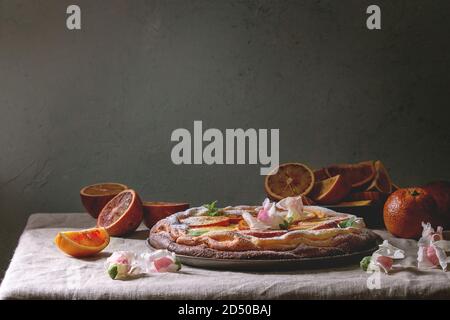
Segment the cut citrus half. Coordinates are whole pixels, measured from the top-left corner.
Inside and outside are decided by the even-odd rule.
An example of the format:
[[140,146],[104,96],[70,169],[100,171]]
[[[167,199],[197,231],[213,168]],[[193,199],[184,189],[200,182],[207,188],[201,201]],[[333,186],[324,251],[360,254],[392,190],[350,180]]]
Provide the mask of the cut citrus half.
[[359,187],[371,182],[375,176],[376,171],[374,166],[373,161],[365,161],[360,163],[352,164],[343,164],[333,165],[326,168],[325,169],[326,172],[330,177],[338,175],[342,175],[353,188]]
[[95,255],[101,251],[109,244],[110,238],[107,232],[104,228],[93,228],[89,229],[77,231],[73,231],[59,232],[55,238],[55,243],[59,249],[69,255],[76,257],[85,257]]
[[376,174],[375,178],[366,190],[369,191],[377,191],[388,194],[392,192],[392,183],[389,175],[386,169],[380,160],[377,160],[375,163]]
[[98,216],[97,225],[99,227],[104,227],[111,236],[121,236],[130,233],[135,230],[136,230],[142,221],[143,213],[141,200],[135,191],[131,189],[127,189],[120,193],[107,203]]
[[119,183],[100,183],[91,185],[85,187],[80,190],[80,194],[81,200],[83,205],[87,211],[92,217],[97,218],[100,212],[107,203],[118,194],[122,191],[128,188],[126,185]]
[[265,179],[265,190],[268,196],[273,200],[281,200],[283,198],[308,194],[313,188],[315,180],[314,175],[311,169],[305,165],[300,163],[286,163],[280,165],[277,169],[276,173],[267,175]]
[[315,183],[313,188],[309,195],[313,200],[320,204],[330,204],[337,203],[349,194],[351,187],[341,174],[336,176],[332,177]]
[[175,213],[187,210],[189,207],[189,203],[161,202],[143,202],[143,213],[144,223],[149,229],[160,220],[165,218],[170,215]]

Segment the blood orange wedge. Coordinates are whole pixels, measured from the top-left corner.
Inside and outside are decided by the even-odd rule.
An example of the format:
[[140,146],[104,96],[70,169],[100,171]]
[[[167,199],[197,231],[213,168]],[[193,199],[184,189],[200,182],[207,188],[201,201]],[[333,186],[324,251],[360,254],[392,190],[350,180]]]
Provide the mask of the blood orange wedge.
[[59,232],[55,238],[55,243],[59,249],[69,255],[76,257],[85,257],[97,254],[105,248],[109,244],[110,238],[107,232],[104,228],[93,228],[79,231],[75,231]]
[[183,211],[189,208],[189,203],[160,202],[143,202],[143,211],[144,223],[149,229],[160,220],[163,219],[172,214]]
[[293,196],[306,195],[312,190],[315,180],[314,175],[310,168],[303,164],[299,163],[286,163],[280,165],[276,173],[267,175],[265,179],[265,190],[268,196],[273,200],[280,200],[287,197]]
[[107,203],[98,216],[97,225],[99,227],[105,227],[110,236],[121,236],[129,233],[137,229],[137,228],[142,221],[143,213],[141,200],[135,191],[131,189],[127,189],[120,193]]
[[100,212],[107,203],[118,194],[122,191],[129,188],[125,185],[120,183],[100,183],[91,185],[85,187],[80,190],[80,194],[81,200],[83,205],[87,211],[92,217],[97,218]]
[[389,175],[386,169],[382,163],[381,161],[377,160],[375,163],[376,174],[375,178],[372,182],[367,189],[367,191],[377,191],[388,194],[392,192],[392,183]]
[[374,166],[373,161],[365,161],[355,164],[339,164],[330,166],[324,169],[330,177],[338,175],[342,175],[348,182],[353,188],[359,187],[371,182],[375,176],[376,171]]
[[313,200],[320,204],[330,204],[337,203],[349,194],[351,187],[341,174],[336,176],[332,177],[315,183],[313,188],[309,195]]

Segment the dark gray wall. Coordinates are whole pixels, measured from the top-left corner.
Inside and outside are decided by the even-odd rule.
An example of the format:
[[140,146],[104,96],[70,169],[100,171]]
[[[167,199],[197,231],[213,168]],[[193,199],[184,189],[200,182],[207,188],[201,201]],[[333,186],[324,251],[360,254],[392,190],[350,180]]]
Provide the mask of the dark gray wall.
[[[174,166],[170,160],[170,134],[176,127],[192,127],[193,120],[203,120],[206,127],[229,128],[280,128],[280,161],[300,161],[316,167],[335,162],[382,159],[391,171],[394,180],[401,185],[418,184],[439,178],[449,178],[449,53],[449,1],[234,1],[214,0],[192,1],[36,1],[0,0],[0,268],[5,268],[28,215],[34,212],[81,212],[78,192],[81,186],[100,181],[120,181],[134,187],[148,200],[184,200],[197,205],[218,198],[222,204],[255,203],[264,198],[259,166]],[[74,32],[65,29],[65,8],[73,2],[82,7],[82,30]],[[365,10],[372,2],[382,6],[382,31],[368,31],[365,27]]]

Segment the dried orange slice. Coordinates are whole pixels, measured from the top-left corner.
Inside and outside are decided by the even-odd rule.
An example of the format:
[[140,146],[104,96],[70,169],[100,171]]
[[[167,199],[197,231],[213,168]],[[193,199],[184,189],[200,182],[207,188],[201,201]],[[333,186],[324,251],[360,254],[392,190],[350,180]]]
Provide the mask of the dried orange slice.
[[92,217],[97,218],[100,212],[107,203],[118,194],[122,191],[128,188],[126,185],[118,183],[100,183],[96,184],[90,185],[81,189],[80,194],[81,200],[83,205],[87,211]]
[[309,195],[313,200],[320,204],[330,204],[337,203],[348,195],[351,189],[351,187],[343,176],[339,175],[335,176],[315,183],[313,188]]
[[377,160],[375,163],[376,174],[375,178],[366,190],[369,191],[378,191],[384,193],[391,193],[392,191],[392,183],[389,175],[386,169],[380,160]]
[[277,173],[267,175],[265,179],[265,190],[268,196],[273,200],[280,200],[287,197],[305,195],[311,191],[314,185],[315,179],[312,170],[306,165],[299,163],[287,163],[279,165]]
[[97,220],[97,227],[105,227],[110,236],[121,236],[130,233],[135,230],[136,230],[142,221],[143,215],[142,203],[137,193],[131,189],[123,191],[120,193],[107,203],[100,213]]
[[352,164],[343,164],[333,165],[326,168],[325,169],[326,172],[330,177],[338,175],[342,175],[354,189],[355,188],[359,187],[371,182],[374,179],[376,172],[373,161],[365,161],[360,163]]
[[76,231],[59,232],[55,238],[55,243],[59,249],[69,255],[76,257],[85,257],[95,255],[101,251],[109,244],[110,238],[105,228],[93,228],[84,230]]

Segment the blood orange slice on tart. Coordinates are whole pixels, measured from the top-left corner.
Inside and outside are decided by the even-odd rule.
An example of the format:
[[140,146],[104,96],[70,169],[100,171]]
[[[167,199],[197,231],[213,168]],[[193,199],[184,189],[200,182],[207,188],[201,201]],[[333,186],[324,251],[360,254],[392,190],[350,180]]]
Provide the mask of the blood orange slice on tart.
[[137,229],[137,228],[142,221],[143,215],[142,204],[140,199],[135,190],[129,189],[123,191],[120,193],[107,203],[98,216],[97,225],[99,227],[104,227],[111,236],[121,236],[129,233]]
[[273,200],[281,200],[283,198],[308,194],[313,188],[315,180],[314,174],[310,168],[303,164],[299,163],[286,163],[279,166],[276,173],[267,175],[265,179],[265,190],[269,198]]
[[350,185],[344,177],[340,175],[335,176],[315,183],[313,188],[309,195],[312,199],[318,203],[323,204],[333,204],[338,202],[348,195],[351,189]]
[[182,219],[181,222],[188,225],[191,228],[209,227],[214,226],[226,226],[230,225],[230,218],[229,218],[225,216],[195,216],[184,219]]
[[84,257],[94,255],[101,251],[109,244],[110,238],[107,232],[104,228],[93,228],[79,231],[75,231],[59,232],[55,238],[55,243],[59,249],[69,255],[76,257]]
[[99,183],[91,185],[85,187],[80,190],[80,196],[82,203],[86,210],[92,217],[97,218],[100,212],[107,203],[118,194],[124,190],[129,189],[126,185],[119,183]]
[[373,161],[365,161],[360,163],[352,164],[343,164],[333,165],[326,168],[325,169],[327,173],[330,177],[338,175],[342,175],[353,188],[360,187],[370,182],[374,179],[376,172]]
[[376,170],[376,175],[372,182],[366,190],[369,191],[377,191],[388,194],[392,192],[392,183],[389,175],[386,169],[383,164],[380,160],[377,160],[374,165]]

